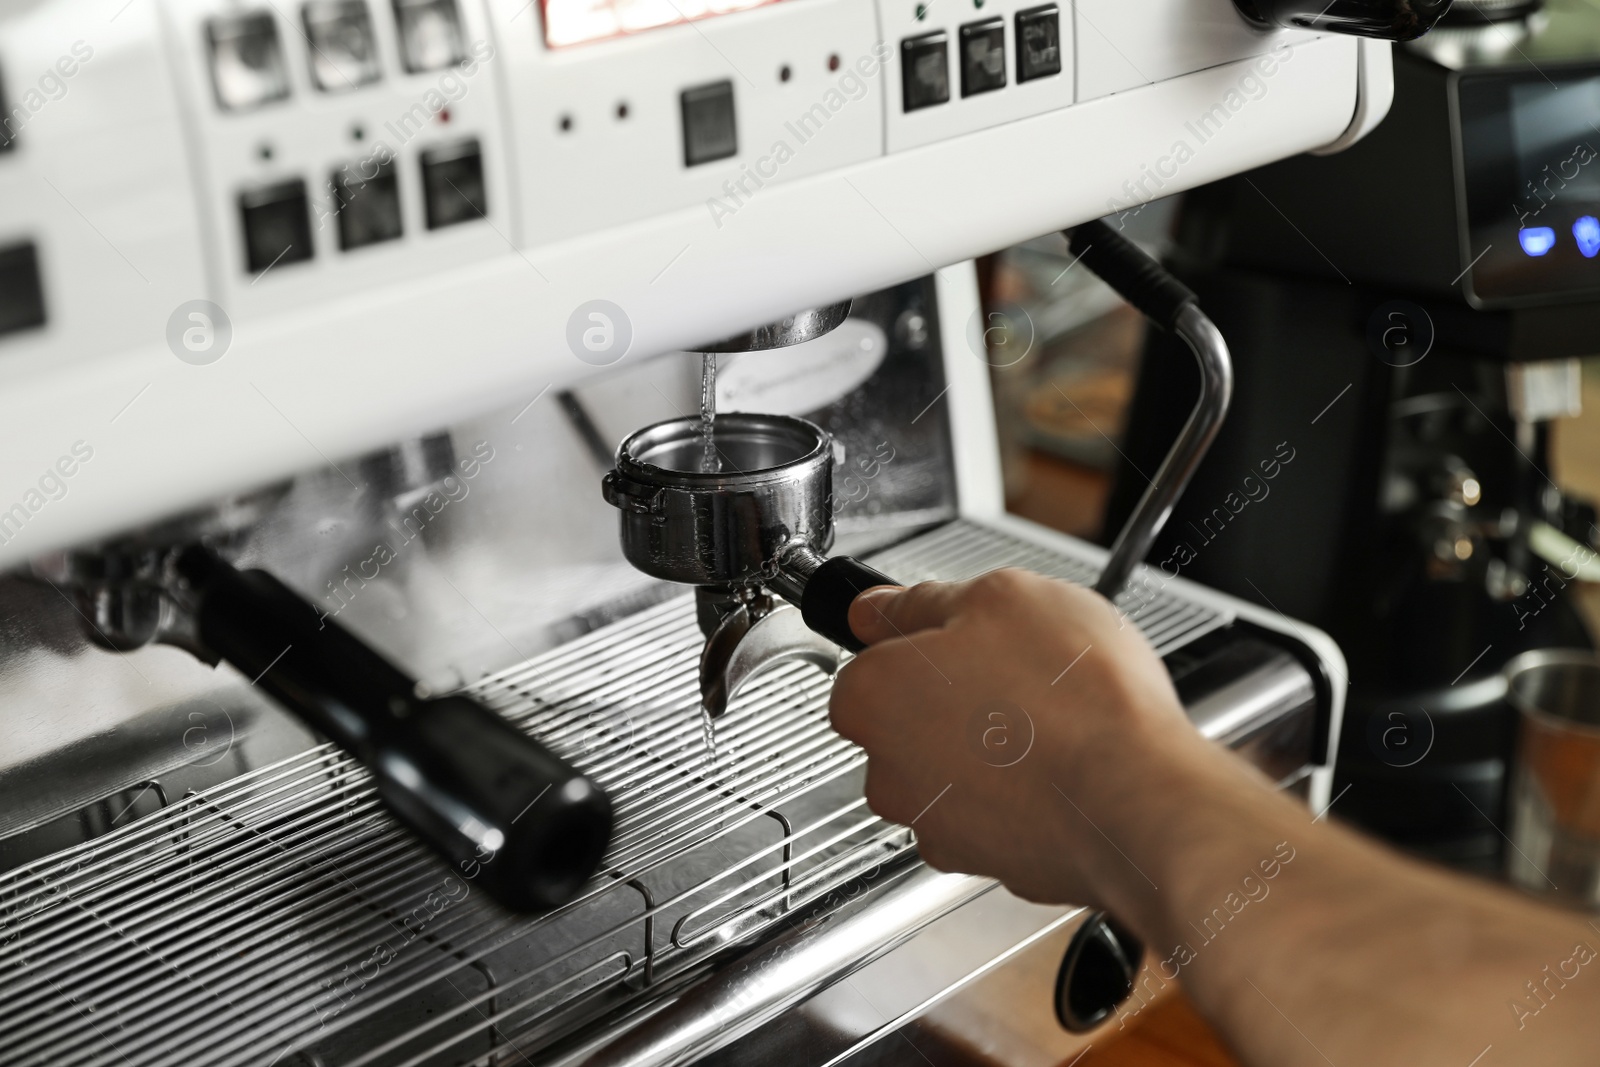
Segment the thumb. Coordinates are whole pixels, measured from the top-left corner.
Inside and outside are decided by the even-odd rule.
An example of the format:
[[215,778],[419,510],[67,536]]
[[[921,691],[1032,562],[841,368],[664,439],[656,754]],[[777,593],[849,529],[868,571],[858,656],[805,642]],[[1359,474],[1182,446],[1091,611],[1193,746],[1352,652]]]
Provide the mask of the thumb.
[[885,586],[867,590],[852,603],[849,615],[850,627],[857,637],[870,646],[895,638],[943,626],[956,612],[965,585],[930,582],[907,589]]

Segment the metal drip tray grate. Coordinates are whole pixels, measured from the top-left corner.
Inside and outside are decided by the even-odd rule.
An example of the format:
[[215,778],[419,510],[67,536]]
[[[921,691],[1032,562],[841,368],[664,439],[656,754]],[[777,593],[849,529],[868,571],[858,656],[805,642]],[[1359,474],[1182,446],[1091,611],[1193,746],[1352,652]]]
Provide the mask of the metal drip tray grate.
[[[618,802],[618,831],[604,871],[577,903],[533,919],[503,913],[472,888],[472,869],[451,871],[420,850],[383,813],[363,768],[326,746],[178,801],[155,815],[0,879],[0,1063],[9,1065],[286,1064],[323,1065],[497,1063],[532,1057],[557,1039],[686,978],[720,950],[747,940],[913,846],[909,831],[876,820],[861,801],[861,754],[827,727],[827,680],[807,666],[778,668],[755,683],[708,738],[698,711],[696,665],[701,642],[690,599],[683,596],[480,683],[471,692],[598,777]],[[1088,582],[1092,566],[985,527],[956,522],[880,555],[874,563],[903,579],[960,578],[1010,564]],[[1164,599],[1141,614],[1140,623],[1168,651],[1227,621],[1212,610]]]

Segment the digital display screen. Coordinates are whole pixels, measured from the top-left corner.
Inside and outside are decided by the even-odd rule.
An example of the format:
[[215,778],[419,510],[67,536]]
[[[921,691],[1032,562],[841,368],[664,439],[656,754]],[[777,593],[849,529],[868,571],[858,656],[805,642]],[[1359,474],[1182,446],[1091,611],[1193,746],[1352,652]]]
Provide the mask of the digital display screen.
[[1565,85],[1545,82],[1515,84],[1510,89],[1513,142],[1519,170],[1519,183],[1527,208],[1535,209],[1564,197],[1600,201],[1600,167],[1595,165],[1596,122],[1600,122],[1600,76]]
[[1466,198],[1469,258],[1480,257],[1469,271],[1472,295],[1487,307],[1600,297],[1600,69],[1580,72],[1495,74],[1462,79],[1458,92]]
[[553,48],[602,40],[769,5],[783,0],[543,0],[544,23],[547,44]]

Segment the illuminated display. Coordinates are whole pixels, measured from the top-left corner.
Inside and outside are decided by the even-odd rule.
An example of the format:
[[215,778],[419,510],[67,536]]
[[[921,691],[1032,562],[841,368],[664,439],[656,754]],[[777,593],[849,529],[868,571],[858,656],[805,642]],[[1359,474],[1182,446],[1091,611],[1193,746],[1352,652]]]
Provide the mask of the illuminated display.
[[543,0],[546,41],[552,48],[595,41],[768,5],[782,0]]

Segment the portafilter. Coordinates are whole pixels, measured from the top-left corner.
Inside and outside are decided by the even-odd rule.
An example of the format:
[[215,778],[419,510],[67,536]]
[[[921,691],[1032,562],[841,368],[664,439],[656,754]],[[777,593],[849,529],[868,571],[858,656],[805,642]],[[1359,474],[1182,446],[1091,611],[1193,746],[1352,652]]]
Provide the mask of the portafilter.
[[625,557],[642,572],[664,580],[697,586],[701,591],[702,623],[709,637],[701,666],[702,701],[707,711],[719,717],[744,681],[761,669],[781,660],[805,660],[831,673],[839,666],[840,650],[859,651],[863,646],[848,627],[850,604],[867,588],[900,583],[850,557],[825,558],[833,540],[833,446],[831,434],[805,419],[777,415],[731,414],[717,417],[709,438],[719,470],[704,470],[707,438],[700,418],[677,419],[644,428],[624,440],[617,453],[616,468],[603,479],[604,498],[621,512],[621,542]]
[[598,784],[489,708],[465,694],[436,695],[266,570],[237,568],[217,550],[262,516],[281,492],[274,490],[173,521],[109,543],[81,548],[35,563],[32,573],[69,595],[92,640],[109,650],[130,651],[155,642],[182,648],[209,664],[225,660],[305,723],[359,760],[371,774],[376,792],[394,817],[489,896],[514,911],[538,911],[569,903],[600,865],[612,832],[613,805]]

